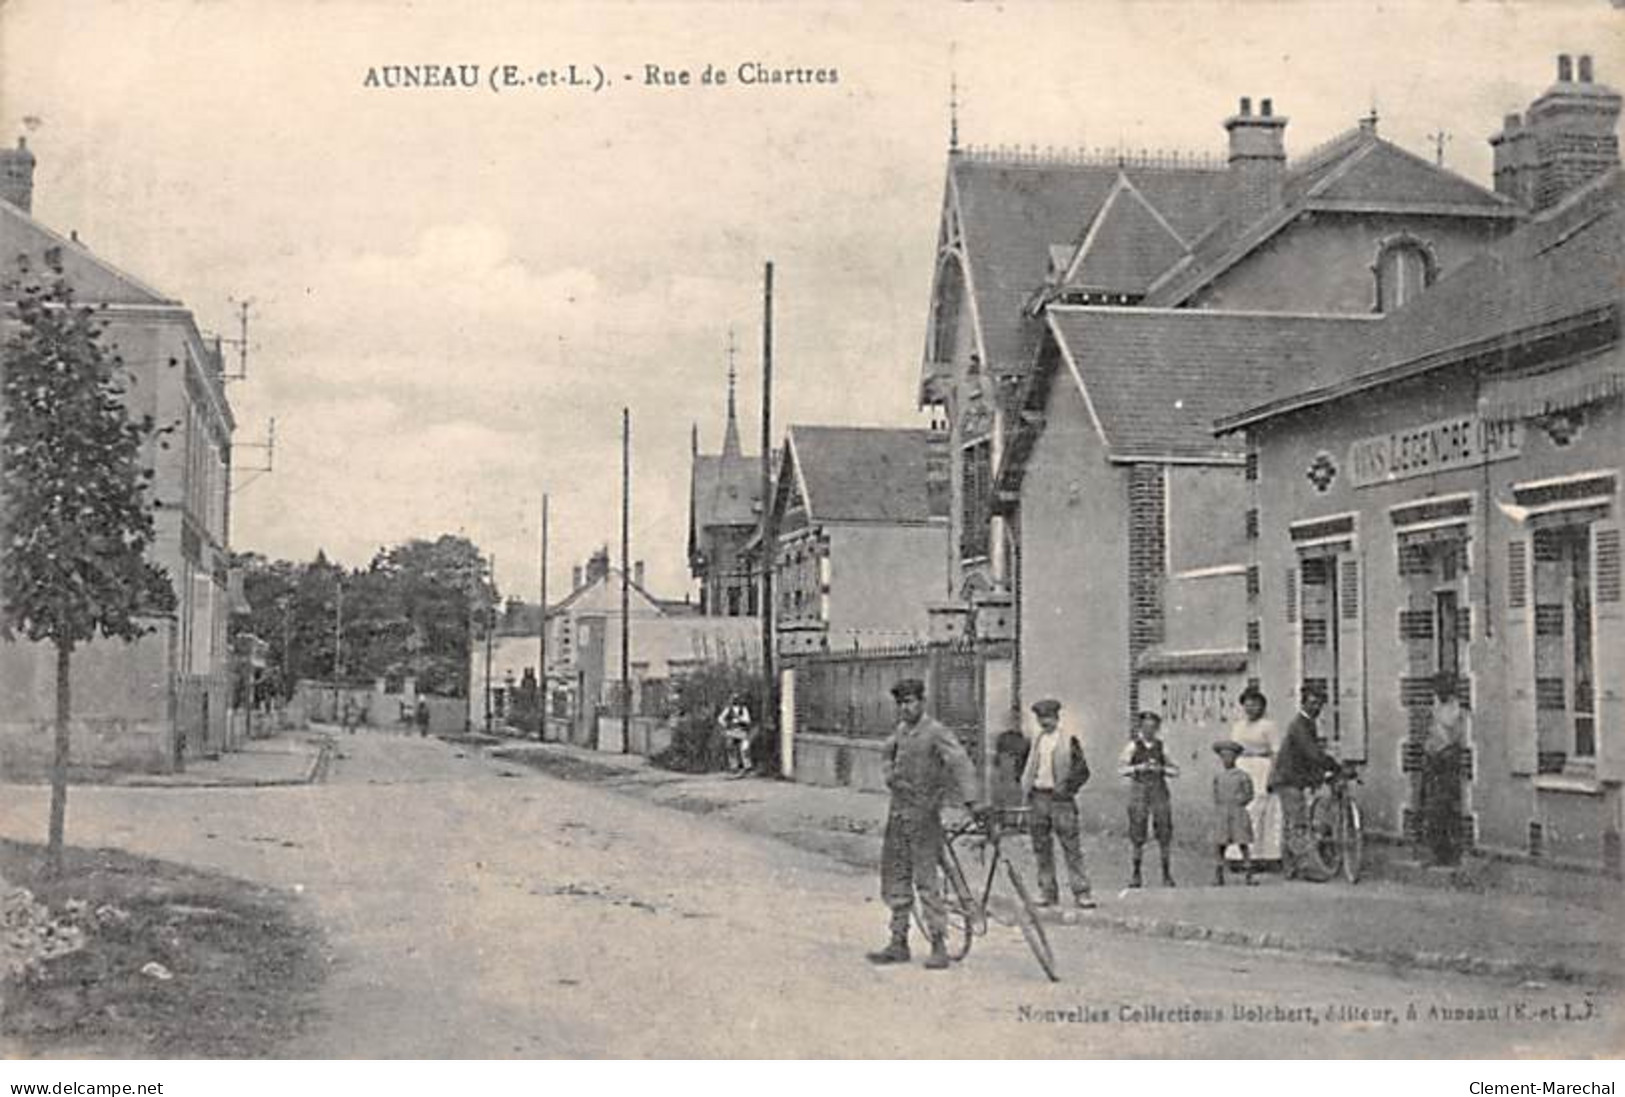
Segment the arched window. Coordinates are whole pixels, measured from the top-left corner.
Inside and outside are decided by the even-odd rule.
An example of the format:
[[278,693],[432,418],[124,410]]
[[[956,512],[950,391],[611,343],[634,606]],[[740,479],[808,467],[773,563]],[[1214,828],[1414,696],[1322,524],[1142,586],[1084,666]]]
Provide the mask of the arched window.
[[1408,235],[1402,235],[1383,242],[1373,268],[1375,279],[1375,311],[1381,313],[1391,312],[1402,307],[1433,282],[1436,276],[1436,263],[1431,248],[1423,241]]

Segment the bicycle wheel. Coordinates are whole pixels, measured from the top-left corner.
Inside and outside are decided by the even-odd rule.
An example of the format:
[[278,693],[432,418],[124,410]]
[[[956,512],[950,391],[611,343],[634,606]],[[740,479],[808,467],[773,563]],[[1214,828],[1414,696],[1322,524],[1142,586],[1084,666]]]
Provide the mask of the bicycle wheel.
[[1035,913],[1026,885],[1013,864],[1006,860],[1005,865],[1008,877],[1016,896],[1016,917],[1017,923],[1030,949],[1051,983],[1059,981],[1052,949],[1042,926]]
[[1352,796],[1346,796],[1343,802],[1342,823],[1342,859],[1341,870],[1344,877],[1350,884],[1358,883],[1363,865],[1363,825],[1358,805]]
[[[939,863],[943,880],[943,896],[948,922],[945,943],[951,960],[961,961],[969,952],[974,931],[976,907],[974,897],[958,863],[945,847]],[[923,905],[917,895],[913,910],[916,923],[929,940],[930,931],[924,915]]]
[[1341,871],[1342,853],[1337,803],[1333,796],[1322,793],[1316,795],[1310,804],[1309,817],[1310,836],[1316,857],[1329,876],[1335,876]]

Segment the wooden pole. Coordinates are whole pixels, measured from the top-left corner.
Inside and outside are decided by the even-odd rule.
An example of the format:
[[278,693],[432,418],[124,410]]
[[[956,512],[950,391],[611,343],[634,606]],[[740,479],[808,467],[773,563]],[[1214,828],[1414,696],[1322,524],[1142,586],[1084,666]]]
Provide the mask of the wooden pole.
[[773,263],[769,260],[764,267],[764,299],[762,363],[763,369],[760,452],[761,508],[758,540],[761,564],[759,608],[761,623],[763,682],[757,726],[762,733],[762,743],[768,742],[768,730],[777,726],[773,703],[775,695],[773,605],[773,571],[775,552],[771,542],[772,432],[772,375]]
[[621,649],[620,656],[622,753],[630,753],[631,686],[629,674],[630,634],[629,607],[630,572],[630,414],[628,408],[623,407],[621,560]]
[[544,493],[542,499],[541,537],[540,554],[540,611],[538,678],[539,716],[538,739],[545,741],[548,701],[547,655],[548,599],[549,496]]
[[[484,696],[484,730],[489,735],[492,730],[493,720],[491,686],[492,677],[494,617],[491,606],[487,603],[485,611]],[[490,558],[490,571],[494,583],[496,558],[493,554]]]

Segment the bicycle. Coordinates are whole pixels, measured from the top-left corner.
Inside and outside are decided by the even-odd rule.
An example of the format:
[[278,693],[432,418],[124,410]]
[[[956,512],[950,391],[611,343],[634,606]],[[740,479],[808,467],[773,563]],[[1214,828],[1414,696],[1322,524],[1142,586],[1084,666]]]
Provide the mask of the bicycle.
[[[1002,840],[1006,833],[1025,833],[1027,809],[1005,809],[980,818],[971,818],[945,827],[939,863],[945,880],[944,897],[950,924],[948,950],[950,958],[958,962],[968,955],[974,938],[986,934],[989,924],[989,902],[999,866],[1002,862],[1014,895],[1014,919],[1032,953],[1050,981],[1059,982],[1054,955],[1023,878],[1002,849]],[[962,864],[956,844],[968,837],[974,844],[979,862],[986,862],[987,870],[980,891],[973,889]],[[913,915],[924,929],[923,913],[917,900]]]
[[1321,860],[1334,875],[1340,873],[1350,885],[1359,881],[1363,864],[1363,827],[1361,811],[1352,787],[1361,781],[1357,763],[1344,761],[1339,769],[1316,793],[1310,805],[1310,826],[1317,853]]

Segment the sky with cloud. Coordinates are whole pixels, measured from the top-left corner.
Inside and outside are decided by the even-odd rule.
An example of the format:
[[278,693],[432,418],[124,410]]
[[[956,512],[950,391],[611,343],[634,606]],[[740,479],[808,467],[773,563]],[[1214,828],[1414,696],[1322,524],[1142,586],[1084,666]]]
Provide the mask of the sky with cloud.
[[[1557,52],[1595,53],[1600,80],[1625,84],[1625,14],[1604,0],[1521,2],[1083,2],[1072,4],[441,3],[434,0],[146,1],[10,0],[0,6],[0,135],[28,134],[37,156],[35,216],[191,306],[204,327],[233,334],[231,297],[253,299],[249,377],[230,386],[241,442],[263,442],[267,419],[277,418],[275,472],[242,479],[234,500],[234,547],[305,560],[318,550],[360,567],[380,546],[460,531],[496,555],[503,590],[534,599],[540,495],[551,494],[554,582],[599,543],[619,544],[620,408],[632,409],[634,548],[659,594],[688,590],[685,550],[690,424],[709,450],[721,439],[729,327],[737,332],[740,409],[754,415],[759,396],[762,263],[775,262],[775,418],[785,422],[920,424],[915,398],[945,166],[950,71],[959,78],[961,139],[970,143],[1223,152],[1222,121],[1241,95],[1275,98],[1293,156],[1335,135],[1376,105],[1384,135],[1422,154],[1442,127],[1448,165],[1487,185],[1490,133],[1552,81]],[[367,88],[369,67],[426,63],[605,70],[605,90]],[[748,64],[837,70],[835,84],[656,88],[643,85],[644,65],[700,71]]]

